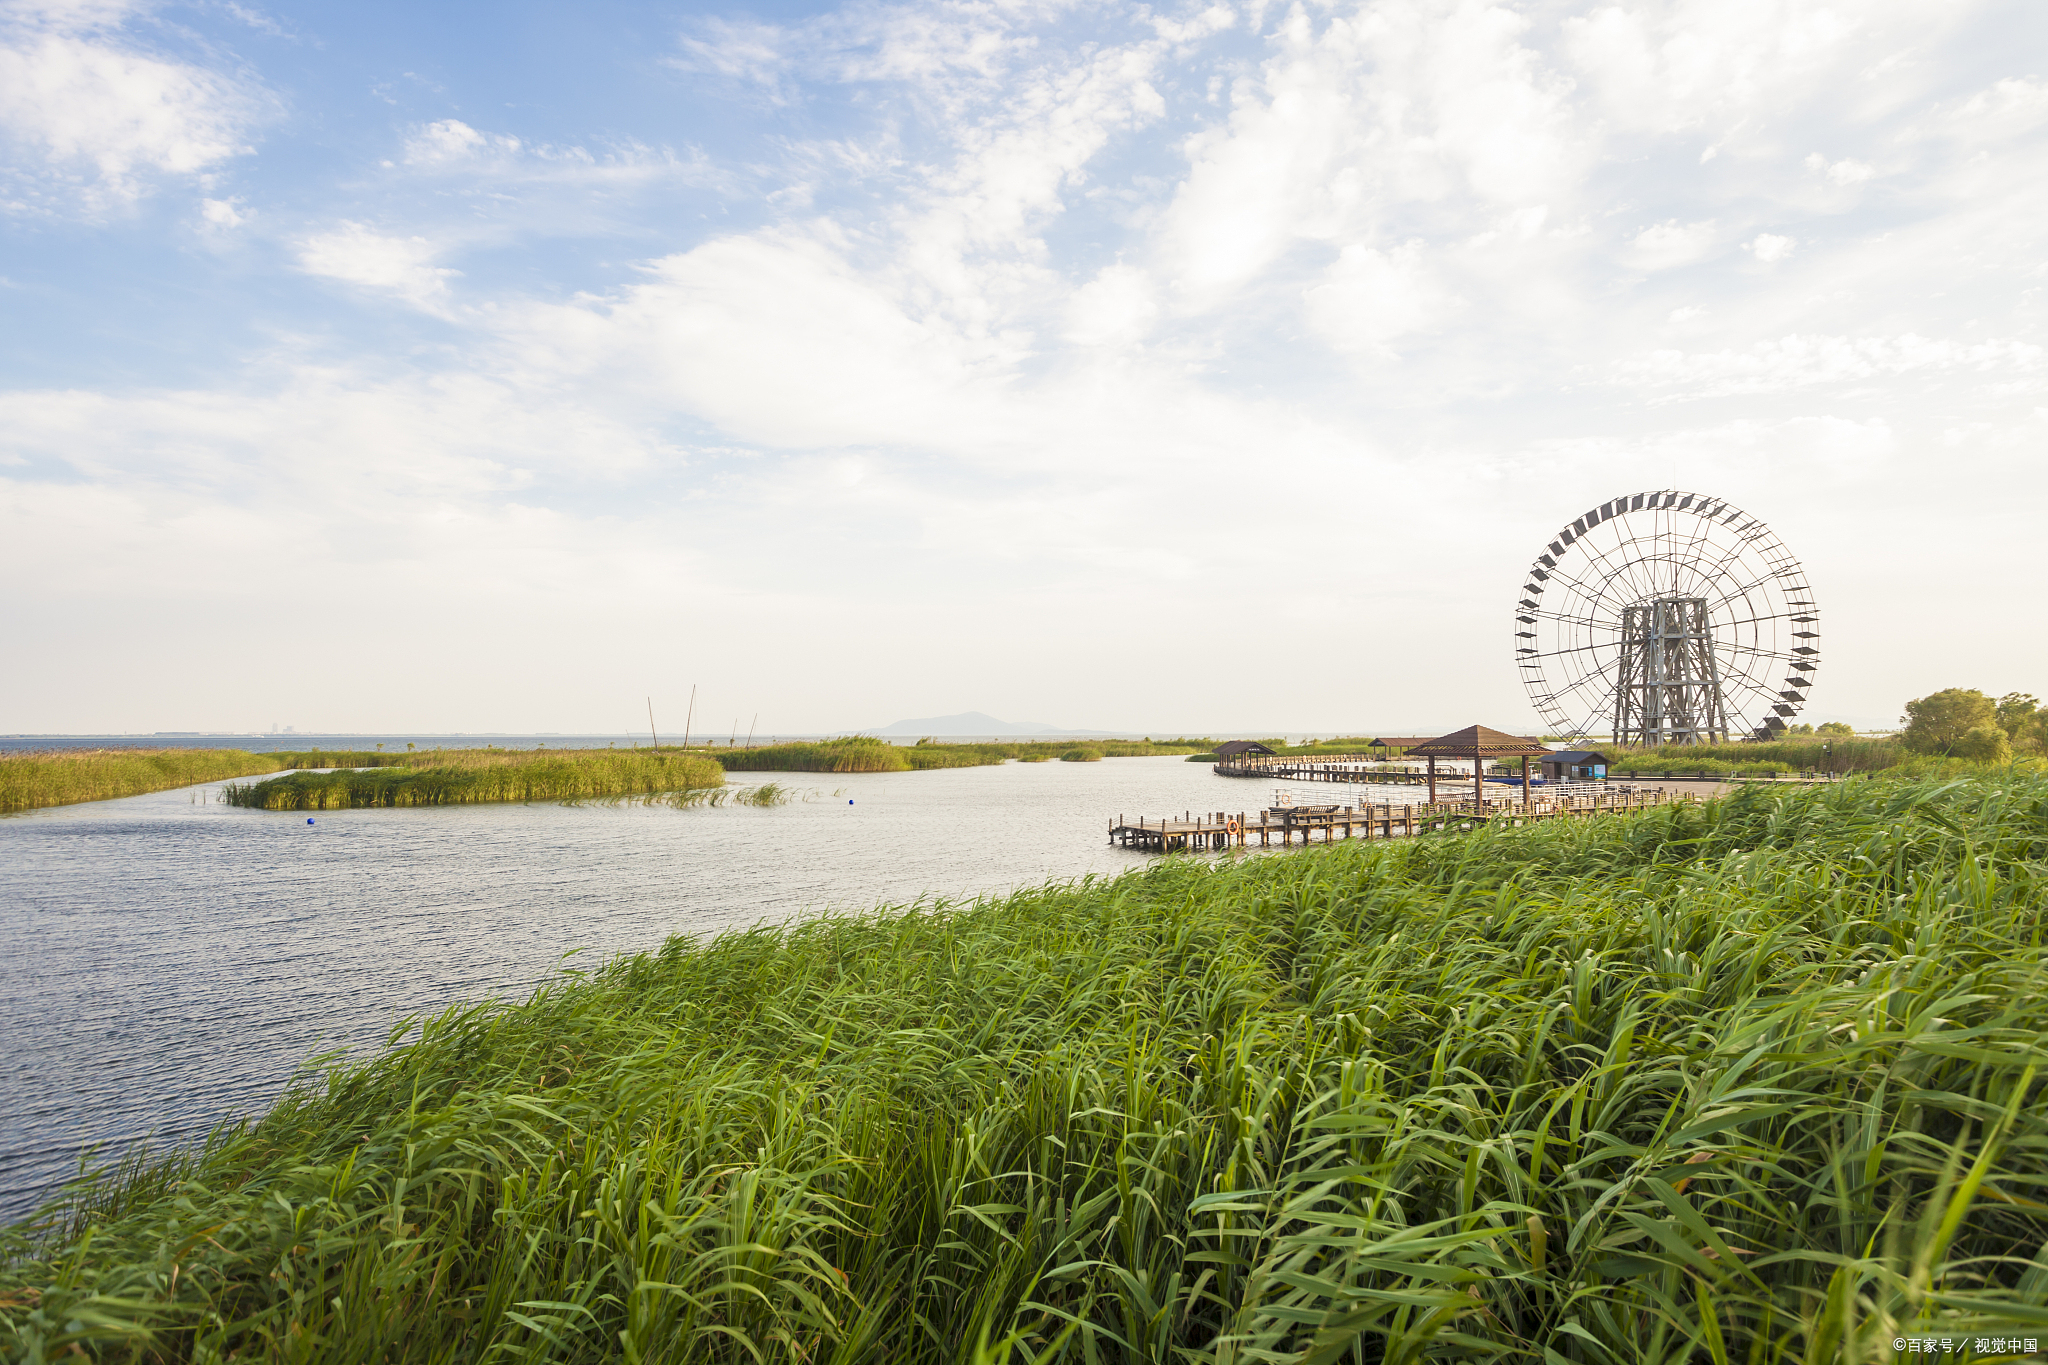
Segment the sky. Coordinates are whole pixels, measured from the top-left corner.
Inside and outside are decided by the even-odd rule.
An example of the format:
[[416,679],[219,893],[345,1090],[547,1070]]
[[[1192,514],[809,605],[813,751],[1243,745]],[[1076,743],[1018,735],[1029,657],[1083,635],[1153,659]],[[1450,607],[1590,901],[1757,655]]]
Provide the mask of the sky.
[[1523,572],[1563,524],[1614,495],[1670,488],[1712,495],[1767,523],[1810,574],[1826,639],[1806,719],[1892,724],[1906,699],[1951,685],[2048,693],[2039,593],[2048,406],[2048,9],[2034,0],[1670,0],[1666,3],[1200,3],[340,4],[4,0],[0,12],[0,731],[620,732],[685,708],[788,734],[971,710],[1080,728],[1187,733],[1536,727],[1513,662]]

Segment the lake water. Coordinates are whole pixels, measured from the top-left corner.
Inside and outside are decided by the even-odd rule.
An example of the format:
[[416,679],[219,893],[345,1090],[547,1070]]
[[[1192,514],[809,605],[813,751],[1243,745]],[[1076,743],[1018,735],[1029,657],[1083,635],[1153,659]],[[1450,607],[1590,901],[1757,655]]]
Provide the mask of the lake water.
[[657,947],[670,934],[700,935],[825,909],[857,909],[929,896],[954,898],[1138,866],[1145,856],[1106,845],[1110,817],[1261,808],[1273,798],[1271,784],[1216,776],[1208,766],[1170,757],[862,775],[735,774],[736,783],[782,780],[816,797],[776,809],[523,805],[319,813],[315,817],[218,805],[218,785],[0,817],[0,1223],[22,1216],[73,1170],[87,1144],[188,1143],[224,1117],[261,1111],[307,1058],[338,1046],[373,1053],[402,1016],[493,995],[517,996],[560,969],[564,954],[581,948],[588,959]]

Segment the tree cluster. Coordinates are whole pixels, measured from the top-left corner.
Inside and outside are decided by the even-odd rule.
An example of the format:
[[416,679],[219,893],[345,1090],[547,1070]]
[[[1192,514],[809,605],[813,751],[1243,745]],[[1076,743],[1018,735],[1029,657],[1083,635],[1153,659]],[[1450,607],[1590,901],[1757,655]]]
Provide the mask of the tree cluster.
[[2014,691],[1996,699],[1977,689],[1951,688],[1908,702],[1899,741],[1912,752],[1996,762],[2009,761],[2015,753],[2037,753],[2048,749],[2048,714],[2033,695]]

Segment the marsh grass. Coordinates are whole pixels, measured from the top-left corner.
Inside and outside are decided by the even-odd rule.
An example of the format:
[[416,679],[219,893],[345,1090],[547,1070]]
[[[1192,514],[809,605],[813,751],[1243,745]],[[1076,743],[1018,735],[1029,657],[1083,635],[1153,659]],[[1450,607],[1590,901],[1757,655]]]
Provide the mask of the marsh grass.
[[316,769],[432,766],[435,758],[441,754],[494,753],[500,751],[488,750],[443,750],[388,752],[380,750],[313,750],[309,751],[282,751],[271,754],[287,770]]
[[171,749],[67,750],[12,754],[0,758],[0,813],[125,797],[198,784],[274,772],[284,766],[275,756],[251,754],[243,750]]
[[1909,764],[1914,757],[1889,737],[1842,737],[1810,736],[1782,740],[1733,743],[1722,745],[1672,746],[1628,751],[1625,758],[1617,751],[1588,740],[1582,747],[1613,752],[1620,761],[1614,766],[1639,771],[1694,771],[1702,764],[1719,765],[1720,771],[1749,770],[1769,763],[1783,764],[1786,771],[1875,772]]
[[257,1123],[220,1131],[205,1151],[86,1180],[0,1247],[0,1344],[17,1359],[54,1359],[78,1343],[111,1360],[921,1362],[1528,1362],[1532,1365],[1891,1362],[1895,1334],[1989,1335],[2048,1334],[2048,1108],[2042,1101],[2048,779],[2011,772],[1921,783],[1869,778],[1608,818],[1215,862],[1171,858],[1144,872],[956,906],[924,905],[668,944],[550,985],[519,1006],[475,1005],[422,1020],[402,1047],[301,1084]]
[[678,752],[606,749],[602,750],[449,750],[416,757],[440,760],[429,766],[406,766],[324,772],[294,772],[257,783],[229,785],[223,794],[229,804],[271,810],[320,810],[533,801],[568,801],[669,794],[722,786],[723,768],[702,755]]
[[1332,754],[1372,754],[1376,752],[1371,748],[1372,736],[1338,737],[1299,744],[1289,744],[1279,738],[1262,741],[1278,755]]
[[801,793],[787,785],[770,782],[750,787],[721,786],[693,788],[635,797],[611,797],[589,802],[574,802],[570,804],[597,804],[616,805],[622,803],[666,806],[676,809],[733,806],[772,808],[787,805],[797,800],[815,800],[814,794]]
[[[1610,766],[1609,773],[1627,775],[1652,775],[1665,772],[1680,774],[1702,773],[1708,776],[1790,774],[1797,771],[1785,762],[1757,759],[1747,761],[1689,755],[1674,747],[1651,755],[1634,755],[1624,758]],[[1502,770],[1512,770],[1512,765],[1506,765]]]

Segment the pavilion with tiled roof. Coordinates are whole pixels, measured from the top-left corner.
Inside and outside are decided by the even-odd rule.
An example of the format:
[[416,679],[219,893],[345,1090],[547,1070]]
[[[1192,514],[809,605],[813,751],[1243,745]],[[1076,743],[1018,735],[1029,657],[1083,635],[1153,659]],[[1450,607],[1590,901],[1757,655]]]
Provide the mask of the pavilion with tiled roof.
[[1436,798],[1436,758],[1468,759],[1474,761],[1474,784],[1475,812],[1484,810],[1483,787],[1486,759],[1520,756],[1522,760],[1522,797],[1525,808],[1530,800],[1529,757],[1549,753],[1547,747],[1532,738],[1511,735],[1476,724],[1408,748],[1405,757],[1422,757],[1428,760],[1428,799],[1434,805]]

